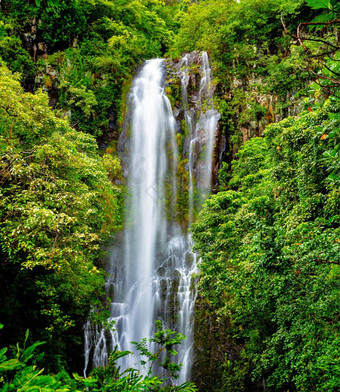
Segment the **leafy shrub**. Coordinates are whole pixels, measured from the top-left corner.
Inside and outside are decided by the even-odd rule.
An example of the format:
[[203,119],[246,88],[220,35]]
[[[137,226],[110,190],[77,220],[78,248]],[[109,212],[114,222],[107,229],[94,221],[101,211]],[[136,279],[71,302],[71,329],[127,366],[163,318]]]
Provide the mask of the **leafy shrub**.
[[[76,392],[87,391],[98,392],[111,391],[122,392],[126,391],[139,392],[144,391],[163,392],[195,392],[197,390],[194,384],[187,382],[177,386],[163,386],[162,384],[165,380],[158,377],[144,376],[140,374],[138,370],[131,368],[121,371],[117,363],[118,359],[130,354],[128,351],[120,352],[116,349],[110,354],[107,366],[94,369],[86,380],[77,374],[73,373],[73,379],[64,371],[57,374],[44,374],[44,369],[39,369],[35,364],[37,359],[44,354],[37,354],[36,349],[45,342],[36,342],[26,348],[26,345],[29,334],[27,330],[24,343],[23,348],[21,348],[18,343],[13,350],[10,360],[6,355],[8,348],[0,349],[0,386],[2,391],[7,392],[13,391],[34,392],[38,391],[49,392]],[[160,353],[168,349],[179,342],[176,334],[172,331],[162,331],[160,325],[155,337],[151,340],[164,346],[164,350],[162,348],[155,354],[150,354],[149,360],[153,361],[157,359]],[[138,345],[144,347],[143,342]],[[0,324],[0,330],[4,325]],[[168,362],[167,367],[172,363]]]

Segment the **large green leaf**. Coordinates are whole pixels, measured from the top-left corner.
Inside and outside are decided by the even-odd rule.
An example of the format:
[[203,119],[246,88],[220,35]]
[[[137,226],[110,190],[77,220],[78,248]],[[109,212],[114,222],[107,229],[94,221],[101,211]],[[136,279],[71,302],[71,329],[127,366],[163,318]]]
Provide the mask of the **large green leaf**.
[[10,360],[0,363],[0,372],[14,370],[21,366],[21,364],[18,359],[10,359]]
[[313,9],[330,9],[331,5],[331,2],[328,0],[307,0],[307,4]]
[[0,352],[0,361],[2,361],[6,359],[5,355],[3,355],[7,352],[8,348],[6,347],[5,347],[1,349]]
[[22,362],[26,362],[33,357],[34,354],[34,350],[39,346],[44,344],[46,342],[35,342],[35,343],[27,348],[23,353],[21,357]]

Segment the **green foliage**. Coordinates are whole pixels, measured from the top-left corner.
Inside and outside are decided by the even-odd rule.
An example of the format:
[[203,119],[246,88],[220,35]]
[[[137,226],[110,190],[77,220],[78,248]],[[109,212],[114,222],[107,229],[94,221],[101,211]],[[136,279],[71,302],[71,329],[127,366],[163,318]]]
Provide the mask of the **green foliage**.
[[260,0],[251,0],[238,2],[231,0],[226,1],[216,0],[211,1],[203,1],[198,4],[193,3],[181,20],[182,24],[181,28],[176,38],[176,48],[181,52],[197,49],[210,51],[216,60],[225,60],[229,66],[233,58],[237,58],[240,50],[244,50],[248,47],[259,44],[260,49],[265,51],[272,43],[279,42],[282,35],[282,26],[279,18],[281,13],[288,14],[294,19],[303,1],[299,0],[286,1]]
[[[320,92],[327,97],[331,95],[336,95],[340,84],[340,77],[339,54],[340,48],[339,44],[338,29],[340,13],[340,3],[336,0],[331,0],[327,1],[321,0],[308,0],[307,3],[311,8],[315,10],[316,17],[298,26],[296,38],[301,46],[301,60],[305,69],[309,72],[311,79],[314,80],[319,87]],[[295,32],[293,34],[289,33],[294,38]],[[284,31],[288,32],[286,26]]]
[[[196,245],[202,256],[200,280],[199,284],[203,298],[209,309],[222,319],[227,319],[232,328],[229,333],[230,339],[245,344],[246,355],[252,362],[254,379],[258,381],[265,379],[268,391],[306,390],[315,391],[336,391],[339,365],[338,308],[340,231],[339,226],[339,178],[338,131],[340,123],[339,99],[331,98],[323,105],[314,106],[296,118],[292,117],[268,127],[264,138],[255,138],[246,143],[239,151],[233,164],[233,177],[228,186],[234,189],[216,194],[206,201],[204,208],[192,229]],[[241,374],[246,374],[249,362],[226,364],[223,378],[228,385],[233,385]],[[241,367],[234,373],[230,369],[240,363]]]
[[140,353],[145,359],[142,360],[142,364],[145,368],[147,375],[143,376],[135,369],[129,368],[122,372],[116,362],[118,359],[131,354],[129,351],[119,352],[116,347],[110,354],[107,366],[95,369],[90,373],[90,377],[85,380],[76,375],[73,375],[80,384],[92,391],[96,392],[113,390],[116,391],[132,391],[175,392],[179,391],[188,392],[194,392],[198,390],[193,383],[186,382],[178,386],[163,386],[167,378],[152,376],[153,367],[156,363],[165,370],[167,371],[170,377],[175,377],[181,366],[171,361],[170,356],[176,356],[177,352],[173,347],[180,344],[185,337],[171,330],[163,330],[161,320],[156,322],[156,331],[153,338],[148,341],[156,344],[154,353],[148,350],[146,338],[139,342],[133,342]]
[[142,0],[132,2],[125,0],[118,2],[111,2],[99,1],[94,4],[88,4],[88,22],[92,27],[79,44],[78,48],[69,49],[62,61],[58,66],[60,96],[59,103],[60,107],[66,110],[71,109],[71,121],[77,128],[89,133],[99,136],[109,127],[109,114],[113,112],[116,125],[121,125],[122,121],[121,105],[122,95],[122,80],[129,80],[131,74],[138,63],[144,58],[161,56],[172,41],[172,35],[166,23],[172,24],[165,7],[161,2],[154,0]]
[[318,14],[311,22],[316,24],[310,26],[310,30],[322,30],[324,26],[324,23],[328,23],[334,21],[339,17],[340,11],[340,5],[337,0],[307,0],[307,4],[313,9],[318,10],[322,10],[321,14]]
[[247,378],[251,369],[251,365],[249,360],[247,357],[247,351],[242,349],[239,359],[233,361],[226,358],[222,366],[223,367],[222,374],[222,386],[223,390],[230,392],[239,392],[248,390],[246,384]]
[[44,369],[38,369],[35,362],[37,356],[36,352],[36,348],[45,343],[42,342],[36,342],[26,348],[27,339],[29,334],[27,330],[23,347],[22,349],[18,343],[12,350],[11,359],[7,358],[6,354],[8,350],[7,347],[0,350],[0,387],[3,392],[17,391],[28,392],[42,391],[47,392],[66,392],[71,390],[72,382],[68,375],[64,372],[57,375],[43,375]]
[[[166,5],[160,0],[124,0],[116,1],[108,0],[50,1],[46,0],[34,1],[13,0],[3,5],[7,15],[0,18],[0,54],[12,70],[25,73],[25,86],[34,87],[42,87],[48,90],[50,94],[57,97],[57,107],[71,113],[71,124],[78,129],[97,136],[116,130],[122,122],[123,113],[120,112],[122,96],[122,81],[128,81],[137,66],[144,58],[161,57],[173,42],[173,30],[179,28],[174,16],[177,5]],[[40,57],[38,63],[34,64],[28,50],[35,61]],[[109,124],[109,116],[114,117]],[[40,78],[33,79],[37,73]]]
[[24,81],[25,85],[32,86],[34,83],[34,79],[35,73],[34,64],[32,59],[28,52],[22,47],[21,40],[17,37],[12,37],[5,35],[0,40],[0,58],[5,61],[8,66],[14,72],[18,72],[24,75]]
[[296,27],[310,15],[301,0],[284,1],[266,0],[229,1],[214,0],[194,3],[188,8],[188,12],[182,16],[180,30],[176,37],[174,47],[170,53],[177,56],[184,51],[203,50],[208,52],[212,60],[214,76],[218,85],[219,96],[216,102],[222,117],[223,127],[230,142],[229,156],[241,143],[239,131],[241,127],[251,131],[250,137],[259,136],[267,124],[287,116],[289,110],[294,109],[299,97],[307,95],[306,86],[310,77],[306,71],[301,68],[301,51],[295,47],[289,36],[283,36],[283,27],[280,19],[282,14],[288,18],[290,25]]
[[327,10],[328,14],[329,12],[334,13],[330,18],[335,19],[340,8],[340,7],[339,3],[335,0],[307,0],[307,4],[313,9],[318,9]]
[[[104,317],[102,292],[103,276],[97,261],[105,241],[121,222],[122,190],[111,184],[122,179],[120,164],[110,148],[101,158],[91,134],[105,141],[116,139],[125,113],[124,103],[134,71],[143,59],[171,54],[179,57],[184,51],[207,50],[211,56],[218,85],[218,105],[231,154],[242,141],[241,127],[259,129],[294,110],[296,101],[306,94],[306,85],[313,75],[317,83],[310,86],[315,96],[305,104],[310,112],[269,127],[265,138],[255,138],[240,150],[234,162],[232,180],[229,165],[225,162],[219,177],[226,191],[210,198],[193,230],[197,245],[202,253],[201,293],[207,307],[213,311],[215,320],[227,320],[230,337],[237,345],[247,344],[234,361],[223,357],[217,366],[223,369],[220,387],[234,392],[245,389],[245,379],[252,369],[255,380],[265,379],[269,390],[335,391],[338,360],[336,326],[336,276],[338,272],[339,222],[339,104],[333,97],[323,105],[319,103],[322,93],[329,95],[339,83],[339,51],[334,22],[340,13],[337,0],[307,0],[308,8],[303,0],[211,0],[207,1],[111,0],[2,0],[0,4],[0,59],[8,65],[0,67],[0,285],[3,296],[0,317],[6,321],[2,341],[13,341],[30,325],[33,340],[46,340],[46,357],[36,359],[56,372],[64,366],[65,357],[79,358],[80,330],[92,306],[97,309],[96,318]],[[141,376],[131,368],[122,374],[116,364],[117,357],[128,354],[113,352],[107,369],[100,369],[86,381],[79,377],[72,381],[67,375],[45,376],[34,365],[27,365],[32,349],[19,349],[13,358],[5,359],[6,349],[0,351],[7,390],[110,390],[196,390],[189,384],[164,388],[156,378]],[[145,341],[136,344],[151,362],[160,360],[169,373],[179,370],[170,360],[180,336],[158,329],[153,342],[166,345],[167,352],[149,353]],[[185,159],[178,163],[178,178],[182,188],[177,201],[178,219],[185,224],[188,202],[188,176]],[[283,30],[281,15],[286,19],[287,28],[293,36],[302,21],[305,47],[296,45]],[[173,102],[180,100],[179,86],[172,86]],[[39,87],[48,92],[55,114],[48,106],[49,98]],[[185,136],[177,134],[181,151]],[[37,90],[34,95],[23,91],[20,84],[30,91]]]
[[147,347],[147,341],[145,338],[140,342],[133,342],[142,356],[146,357],[148,361],[142,361],[142,366],[148,365],[147,374],[151,375],[153,370],[153,366],[157,363],[159,367],[161,367],[167,371],[170,377],[177,378],[177,374],[180,370],[182,365],[179,365],[174,362],[171,362],[171,357],[177,356],[177,352],[173,347],[180,344],[185,337],[181,334],[168,329],[164,331],[160,320],[156,320],[156,331],[153,338],[149,338],[149,342],[155,343],[159,350],[154,353],[150,352]]
[[[57,374],[43,374],[45,369],[39,369],[36,364],[37,359],[44,354],[37,354],[36,349],[44,342],[36,342],[26,348],[27,339],[29,334],[27,329],[23,349],[18,344],[13,348],[10,360],[6,357],[7,347],[0,349],[0,383],[1,391],[6,392],[16,391],[29,392],[72,392],[83,392],[87,391],[98,392],[110,391],[123,392],[127,391],[138,392],[147,391],[162,392],[194,392],[198,391],[194,384],[186,382],[178,386],[164,386],[162,385],[165,380],[158,377],[144,376],[140,374],[138,370],[131,368],[121,371],[116,361],[125,356],[130,355],[129,351],[119,352],[116,347],[110,354],[107,366],[94,369],[86,379],[80,377],[77,373],[73,373],[73,379],[64,371]],[[172,331],[168,330],[162,331],[159,323],[155,336],[154,341],[163,345],[165,350],[175,344],[180,343],[181,338]],[[4,325],[0,324],[0,330]],[[175,338],[171,337],[175,334]]]
[[79,386],[94,392],[107,391],[113,390],[118,392],[131,391],[139,392],[140,391],[148,391],[158,387],[162,384],[162,380],[157,377],[143,376],[135,369],[130,368],[122,372],[115,362],[120,358],[130,354],[128,351],[120,352],[116,349],[110,353],[107,366],[98,368],[93,370],[88,378],[84,379],[75,374],[73,375],[77,381]]
[[[17,259],[20,252],[25,252],[26,256],[25,267],[31,268],[40,265],[51,268],[60,267],[60,260],[67,260],[76,249],[89,253],[83,258],[91,262],[91,253],[97,250],[102,234],[108,236],[116,225],[120,223],[118,215],[111,218],[107,215],[108,206],[117,211],[117,197],[119,190],[113,188],[109,181],[101,160],[96,153],[96,145],[90,136],[73,131],[64,119],[57,118],[49,108],[46,95],[41,93],[34,95],[22,92],[19,83],[11,78],[6,69],[2,67],[1,107],[2,115],[1,119],[2,189],[2,243],[4,247],[12,250],[10,258]],[[10,215],[11,221],[6,217]]]
[[6,67],[0,66],[0,168],[1,194],[0,209],[1,283],[8,294],[2,303],[1,316],[8,327],[18,322],[13,328],[19,333],[23,320],[16,319],[17,315],[28,312],[22,293],[26,292],[32,305],[32,313],[26,318],[33,325],[40,320],[40,336],[50,344],[60,339],[57,351],[62,355],[65,343],[64,332],[68,331],[77,344],[81,343],[78,336],[71,335],[73,328],[81,326],[89,312],[90,306],[100,306],[100,293],[104,280],[102,271],[95,266],[101,247],[121,222],[121,191],[110,182],[121,167],[112,157],[99,157],[95,140],[90,136],[73,130],[66,119],[56,116],[49,107],[47,95],[41,92],[34,94],[23,92],[17,76],[13,77]]

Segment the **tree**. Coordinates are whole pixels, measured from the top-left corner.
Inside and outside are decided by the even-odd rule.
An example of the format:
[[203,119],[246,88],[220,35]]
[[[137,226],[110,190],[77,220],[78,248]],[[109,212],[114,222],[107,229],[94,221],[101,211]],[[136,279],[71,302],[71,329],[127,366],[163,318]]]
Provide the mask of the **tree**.
[[[49,107],[47,94],[40,92],[33,94],[24,92],[16,75],[12,75],[3,64],[0,69],[0,166],[1,196],[0,229],[1,261],[0,272],[2,305],[1,317],[6,323],[5,333],[10,342],[17,337],[13,332],[19,334],[30,325],[35,337],[54,345],[59,340],[59,354],[63,357],[67,339],[77,344],[81,344],[76,328],[80,329],[92,306],[100,306],[100,301],[104,275],[97,263],[101,247],[121,221],[121,190],[110,181],[106,167],[110,167],[110,173],[119,172],[119,162],[110,156],[102,158],[97,154],[97,146],[94,138],[71,129],[66,119],[56,115]],[[66,330],[70,333],[68,337],[63,336]],[[33,326],[39,325],[40,331]]]

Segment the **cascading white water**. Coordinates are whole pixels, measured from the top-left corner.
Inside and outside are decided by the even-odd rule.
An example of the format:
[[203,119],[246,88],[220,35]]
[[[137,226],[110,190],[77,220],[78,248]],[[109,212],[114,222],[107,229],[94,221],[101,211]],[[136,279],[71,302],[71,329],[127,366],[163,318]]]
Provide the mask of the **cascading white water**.
[[[124,302],[115,304],[112,314],[117,323],[117,333],[114,341],[121,350],[136,351],[130,341],[139,341],[146,337],[150,338],[154,329],[154,322],[160,296],[159,290],[155,289],[157,278],[155,271],[159,266],[159,255],[166,253],[167,238],[171,229],[167,217],[166,209],[165,186],[170,182],[172,192],[176,192],[175,176],[171,174],[169,182],[169,173],[174,172],[177,159],[177,151],[175,147],[175,123],[168,98],[164,95],[164,60],[157,59],[148,61],[134,82],[131,94],[131,130],[129,152],[129,173],[127,179],[130,195],[127,208],[127,219],[125,227],[124,252],[123,256],[124,262],[124,277],[121,281],[120,295]],[[123,359],[123,367],[138,367],[139,359],[138,355],[131,355]],[[169,163],[169,149],[171,150],[170,157],[173,164]],[[126,312],[121,312],[123,306]],[[118,325],[120,321],[122,326]]]
[[[184,112],[184,117],[190,138],[189,153],[189,224],[192,224],[194,210],[198,210],[209,193],[211,189],[212,157],[217,123],[220,117],[219,112],[214,109],[213,96],[214,90],[212,82],[211,70],[207,53],[202,51],[201,60],[201,77],[198,95],[196,105],[199,112],[199,118],[195,119],[188,101],[189,67],[187,53],[181,61],[181,83]],[[196,191],[196,199],[194,194]]]
[[[187,337],[178,349],[179,353],[176,361],[183,364],[177,383],[189,380],[193,357],[193,317],[196,292],[193,288],[192,274],[197,270],[197,256],[192,250],[192,243],[190,235],[184,232],[176,221],[177,175],[178,149],[176,143],[176,126],[170,103],[164,92],[165,63],[162,59],[148,60],[134,81],[129,100],[130,124],[127,151],[128,170],[127,181],[130,196],[127,203],[125,227],[122,240],[111,249],[108,264],[109,277],[106,284],[106,293],[111,299],[111,316],[109,321],[115,321],[114,330],[95,329],[91,331],[89,324],[85,327],[85,375],[90,361],[91,345],[93,353],[93,366],[105,365],[108,357],[108,351],[117,346],[119,350],[127,350],[135,353],[121,359],[120,365],[122,369],[129,367],[139,368],[143,372],[139,357],[132,342],[151,337],[154,331],[155,320],[161,320],[164,328],[174,329]],[[201,113],[196,124],[188,103],[188,57],[183,58],[184,68],[181,74],[184,115],[189,135],[190,148],[188,153],[189,163],[189,223],[193,222],[193,209],[198,207],[194,202],[194,190],[203,199],[210,188],[212,151],[215,130],[218,117],[212,106],[211,75],[207,55],[202,53],[202,73],[198,106]],[[204,150],[204,154],[194,154],[194,149]],[[155,368],[155,374],[160,374],[159,369]],[[203,99],[207,104],[203,111]]]
[[189,108],[188,101],[188,85],[189,81],[188,54],[186,54],[182,59],[181,64],[181,68],[182,68],[180,77],[181,81],[182,98],[184,111],[184,117],[190,139],[189,152],[189,212],[188,221],[189,225],[193,222],[194,200],[194,187],[193,158],[193,154],[195,146],[197,140],[196,136],[196,127],[192,128],[193,120],[192,115]]
[[[128,340],[138,341],[145,337],[150,337],[152,332],[154,315],[152,278],[156,260],[156,254],[166,241],[167,225],[165,210],[165,177],[167,173],[167,156],[166,141],[169,136],[169,125],[172,121],[172,113],[168,111],[165,103],[167,99],[161,86],[163,77],[162,66],[162,60],[153,60],[147,62],[139,76],[135,81],[132,93],[133,100],[131,137],[130,166],[128,180],[128,186],[131,193],[131,198],[129,206],[129,216],[131,220],[127,225],[125,231],[125,258],[126,274],[123,293],[129,307],[129,316],[126,333]],[[132,347],[127,348],[132,351]]]
[[[189,208],[188,219],[189,225],[192,223],[195,209],[199,209],[204,200],[208,195],[211,189],[212,158],[215,135],[217,127],[217,123],[220,117],[219,113],[214,109],[213,102],[213,90],[211,72],[207,52],[202,52],[201,60],[202,62],[201,77],[197,107],[200,113],[198,120],[195,121],[194,115],[190,109],[188,100],[189,66],[188,55],[184,56],[181,63],[181,80],[182,96],[184,111],[184,117],[190,140],[188,157],[189,163],[188,167],[189,171]],[[179,381],[183,382],[189,379],[193,358],[193,325],[192,320],[194,312],[194,307],[197,294],[196,288],[192,288],[192,275],[197,272],[197,254],[192,251],[192,242],[190,234],[187,234],[187,245],[186,258],[184,262],[182,271],[184,272],[181,278],[177,295],[181,296],[181,309],[179,315],[179,320],[176,326],[177,330],[185,334],[187,338],[184,342],[179,355],[180,363],[184,363],[180,375]],[[188,263],[188,255],[191,255],[190,261]],[[195,201],[195,191],[196,193],[196,204]],[[181,293],[179,288],[183,288]],[[203,108],[203,101],[205,105]]]
[[[213,92],[214,90],[212,84],[211,70],[209,63],[207,52],[202,52],[202,73],[203,75],[200,84],[199,99],[199,103],[201,111],[196,127],[196,132],[199,136],[201,145],[205,146],[204,158],[200,160],[199,167],[198,181],[197,188],[199,189],[200,197],[200,205],[208,195],[211,190],[212,158],[214,144],[215,134],[217,127],[217,123],[220,117],[220,115],[218,111],[214,109],[213,98]],[[205,107],[203,107],[203,102],[205,103]]]

